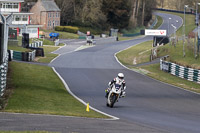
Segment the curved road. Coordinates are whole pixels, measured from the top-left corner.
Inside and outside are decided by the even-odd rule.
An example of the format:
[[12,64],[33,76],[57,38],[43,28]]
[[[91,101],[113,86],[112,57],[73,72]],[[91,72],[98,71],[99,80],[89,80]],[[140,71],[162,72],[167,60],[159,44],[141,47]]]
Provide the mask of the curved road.
[[[62,50],[56,51],[56,52],[62,55],[49,65],[55,68],[57,72],[58,72],[68,85],[70,89],[74,94],[85,102],[89,102],[92,107],[111,115],[120,118],[120,120],[112,121],[99,122],[99,125],[95,123],[82,120],[78,120],[80,123],[73,122],[78,125],[77,129],[81,129],[80,122],[85,122],[81,125],[90,124],[89,128],[75,132],[95,132],[93,131],[101,132],[109,126],[109,132],[143,132],[147,133],[152,132],[193,133],[200,133],[200,95],[186,91],[176,87],[165,84],[130,70],[126,69],[117,62],[114,56],[116,52],[145,41],[151,40],[153,37],[145,37],[128,41],[97,45],[93,47],[75,52],[71,52]],[[114,108],[110,108],[106,107],[106,99],[104,98],[105,92],[108,82],[116,76],[118,72],[122,72],[125,74],[125,78],[127,85],[127,96],[116,103]],[[178,27],[182,24],[182,18],[172,15],[158,13],[164,18],[164,22],[160,29],[168,29],[168,23],[169,17],[172,18],[171,23]],[[173,33],[173,29],[170,25],[170,34]],[[59,119],[47,118],[53,121]],[[56,126],[49,123],[51,126],[56,128]],[[27,116],[22,118],[25,120]],[[60,122],[64,122],[64,120],[60,120]],[[92,129],[92,125],[95,124]],[[35,118],[33,117],[33,122]]]
[[[151,37],[146,37],[129,41],[119,42],[110,44],[98,45],[94,47],[71,53],[62,55],[51,64],[66,82],[73,93],[77,96],[97,109],[117,117],[123,120],[127,120],[131,122],[135,122],[147,125],[170,132],[185,133],[196,133],[200,132],[200,95],[185,91],[179,88],[168,85],[132,71],[126,69],[119,64],[114,57],[114,54],[119,51],[142,42],[153,39]],[[112,109],[105,106],[106,100],[104,97],[106,88],[108,83],[119,72],[123,72],[125,75],[127,86],[127,98],[121,99]],[[176,16],[165,14],[158,14],[163,16],[164,22],[160,29],[168,29],[168,23],[169,17],[171,18],[170,23],[178,27],[182,24],[182,19]],[[174,29],[170,26],[170,33],[173,33]]]

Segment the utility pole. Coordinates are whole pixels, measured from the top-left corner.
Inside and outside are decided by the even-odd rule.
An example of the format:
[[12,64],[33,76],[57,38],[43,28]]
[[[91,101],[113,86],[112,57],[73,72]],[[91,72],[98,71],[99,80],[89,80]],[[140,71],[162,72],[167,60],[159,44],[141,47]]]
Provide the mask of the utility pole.
[[185,16],[186,8],[188,8],[188,5],[184,5],[184,19],[183,32],[183,57],[185,57]]

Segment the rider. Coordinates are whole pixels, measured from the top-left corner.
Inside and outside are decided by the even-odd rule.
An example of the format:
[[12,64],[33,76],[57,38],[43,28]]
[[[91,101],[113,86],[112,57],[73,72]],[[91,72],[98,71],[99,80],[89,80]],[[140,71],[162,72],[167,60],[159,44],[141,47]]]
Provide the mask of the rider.
[[124,78],[124,74],[122,73],[118,73],[118,76],[111,81],[109,82],[108,87],[109,85],[108,89],[105,90],[106,94],[105,98],[106,97],[107,98],[109,93],[111,89],[113,84],[115,83],[119,83],[117,84],[122,85],[122,91],[120,95],[120,97],[125,97],[125,91],[126,87]]

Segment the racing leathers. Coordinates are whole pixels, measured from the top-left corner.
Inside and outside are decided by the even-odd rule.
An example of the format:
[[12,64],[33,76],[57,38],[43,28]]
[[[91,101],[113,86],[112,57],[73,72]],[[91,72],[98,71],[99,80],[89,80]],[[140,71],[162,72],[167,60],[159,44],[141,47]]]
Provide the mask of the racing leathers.
[[109,82],[108,86],[109,86],[107,90],[106,88],[106,96],[105,97],[107,98],[110,91],[113,85],[113,84],[117,83],[117,84],[121,85],[121,89],[122,87],[121,91],[122,89],[120,96],[121,97],[125,97],[125,91],[126,87],[125,80],[123,79],[119,79],[121,78],[117,77],[115,78],[111,81]]

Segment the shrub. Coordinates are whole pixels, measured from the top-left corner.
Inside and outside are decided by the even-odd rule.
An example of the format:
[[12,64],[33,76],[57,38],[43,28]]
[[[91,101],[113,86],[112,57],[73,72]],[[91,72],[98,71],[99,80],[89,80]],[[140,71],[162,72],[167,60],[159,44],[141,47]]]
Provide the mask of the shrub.
[[55,29],[57,31],[64,31],[64,26],[56,26]]
[[75,35],[78,31],[79,30],[78,27],[66,26],[64,26],[64,31],[66,32],[75,33]]

